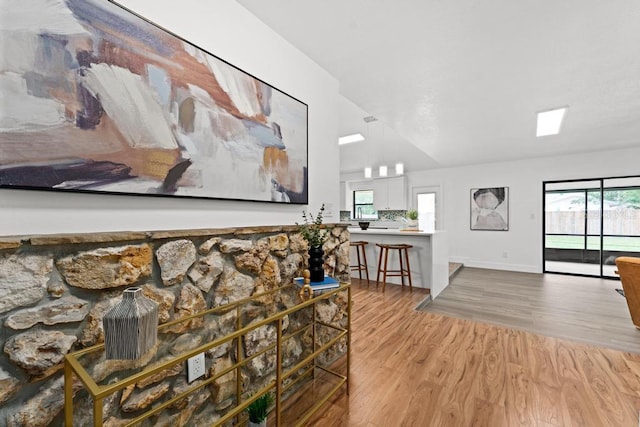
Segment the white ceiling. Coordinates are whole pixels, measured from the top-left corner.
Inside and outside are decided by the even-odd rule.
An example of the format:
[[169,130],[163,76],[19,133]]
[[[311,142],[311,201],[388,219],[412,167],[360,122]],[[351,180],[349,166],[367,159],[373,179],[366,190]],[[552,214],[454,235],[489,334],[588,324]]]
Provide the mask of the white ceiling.
[[[422,169],[640,146],[640,0],[464,0],[446,1],[424,0],[334,0],[315,1],[285,0],[237,0],[244,6],[339,80],[341,93],[346,99],[341,108],[341,133],[346,134],[355,128],[369,131],[368,141],[344,146],[341,150],[341,172],[357,170],[369,162],[362,153],[402,153],[408,170]],[[569,105],[561,135],[535,138],[536,111]],[[376,128],[368,127],[361,118],[372,114],[380,120]]]

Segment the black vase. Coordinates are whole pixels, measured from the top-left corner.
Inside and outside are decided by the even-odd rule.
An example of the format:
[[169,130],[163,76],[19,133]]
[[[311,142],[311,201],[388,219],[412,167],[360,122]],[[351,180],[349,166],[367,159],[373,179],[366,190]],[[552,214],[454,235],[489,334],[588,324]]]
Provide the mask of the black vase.
[[324,262],[323,257],[324,252],[321,246],[317,246],[315,247],[311,247],[308,252],[309,254],[309,260],[310,282],[322,282],[324,279],[324,270],[323,266]]

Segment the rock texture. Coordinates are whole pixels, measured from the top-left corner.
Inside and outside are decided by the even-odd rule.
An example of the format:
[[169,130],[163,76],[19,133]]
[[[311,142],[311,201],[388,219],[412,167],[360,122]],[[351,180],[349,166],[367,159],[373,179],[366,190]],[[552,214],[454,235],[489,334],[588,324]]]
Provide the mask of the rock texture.
[[156,257],[161,270],[162,281],[165,286],[170,286],[181,283],[188,270],[196,259],[196,250],[195,245],[189,240],[184,239],[169,242],[161,246],[156,252]]
[[41,375],[53,367],[61,363],[73,344],[78,339],[74,336],[65,335],[62,331],[51,331],[35,330],[13,336],[6,341],[4,350],[12,362],[24,369],[31,375],[37,376]]
[[89,302],[72,296],[68,296],[37,307],[21,310],[9,316],[5,322],[5,326],[15,330],[20,330],[29,328],[39,323],[47,325],[52,325],[60,323],[70,323],[82,321],[87,315],[89,311]]
[[[180,319],[198,313],[207,309],[206,301],[204,299],[200,290],[191,284],[187,284],[182,287],[178,301],[175,307],[175,319]],[[204,319],[201,317],[197,317],[188,321],[182,322],[172,327],[171,331],[175,333],[183,333],[188,330],[202,327],[204,323]]]
[[251,276],[240,273],[234,269],[227,267],[224,271],[219,284],[217,287],[214,299],[214,306],[218,306],[249,297],[252,293],[254,288],[254,280]]
[[122,406],[122,410],[125,412],[135,412],[146,408],[151,405],[162,396],[169,391],[169,383],[162,383],[153,387],[145,389],[139,392],[135,392],[126,400]]
[[251,240],[237,239],[227,239],[221,241],[219,245],[220,251],[227,254],[239,252],[248,251],[252,248],[253,244]]
[[6,255],[0,258],[0,297],[0,313],[7,312],[18,307],[24,307],[39,302],[46,294],[47,283],[53,267],[52,259],[44,256],[26,255],[28,256]]
[[[163,370],[136,383],[135,386],[140,389],[144,389],[150,385],[158,383],[170,377],[174,377],[180,374],[184,369],[184,363],[178,363],[167,369]],[[155,364],[151,366],[156,366],[174,358],[168,355],[167,355]]]
[[149,284],[142,285],[143,294],[158,304],[158,317],[159,323],[166,323],[171,319],[172,311],[175,300],[175,294],[169,290],[161,289]]
[[[236,383],[234,370],[221,376],[214,381],[213,386],[213,400],[218,410],[225,409],[232,404],[235,396]],[[211,376],[214,376],[219,373],[230,367],[233,363],[229,357],[223,357],[218,359],[217,359],[211,370]]]
[[7,372],[0,368],[0,404],[1,404],[11,398],[20,388],[20,381]]
[[[7,427],[42,427],[49,426],[56,415],[61,411],[64,406],[64,378],[61,376],[49,384],[42,387],[35,396],[22,403],[17,411],[9,414],[7,418]],[[80,388],[74,384],[74,392]]]
[[81,252],[75,255],[59,259],[55,264],[67,283],[73,286],[86,289],[105,289],[132,285],[141,279],[150,275],[152,263],[152,253],[151,246],[147,244],[141,245],[131,245],[116,247],[103,248],[92,251]]
[[188,275],[192,282],[201,290],[206,293],[210,291],[212,287],[222,273],[224,268],[224,260],[222,254],[216,251],[211,253],[205,257],[202,257],[194,266],[190,271]]
[[[249,333],[245,335],[244,340],[246,356],[249,357],[263,350],[272,344],[276,342],[277,329],[274,325],[270,324],[255,329]],[[251,360],[247,366],[256,377],[261,377],[271,372],[275,369],[275,348]]]
[[208,254],[215,245],[219,244],[222,240],[220,237],[215,237],[207,240],[198,247],[198,252],[203,255],[204,255]]

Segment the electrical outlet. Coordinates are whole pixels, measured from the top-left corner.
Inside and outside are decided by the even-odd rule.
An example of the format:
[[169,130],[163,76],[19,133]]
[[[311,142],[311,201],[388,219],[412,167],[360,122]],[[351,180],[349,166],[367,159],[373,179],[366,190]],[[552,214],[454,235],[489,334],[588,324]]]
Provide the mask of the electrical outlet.
[[205,374],[205,356],[203,352],[197,355],[188,359],[187,360],[187,378],[188,384],[192,382]]

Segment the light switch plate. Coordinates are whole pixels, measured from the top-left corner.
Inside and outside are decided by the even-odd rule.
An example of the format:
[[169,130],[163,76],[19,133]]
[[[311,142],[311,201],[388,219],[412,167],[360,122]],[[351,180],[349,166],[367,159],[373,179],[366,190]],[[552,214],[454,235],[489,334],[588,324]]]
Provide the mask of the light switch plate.
[[197,355],[188,359],[187,360],[187,378],[188,384],[192,382],[205,374],[205,356],[203,352]]

